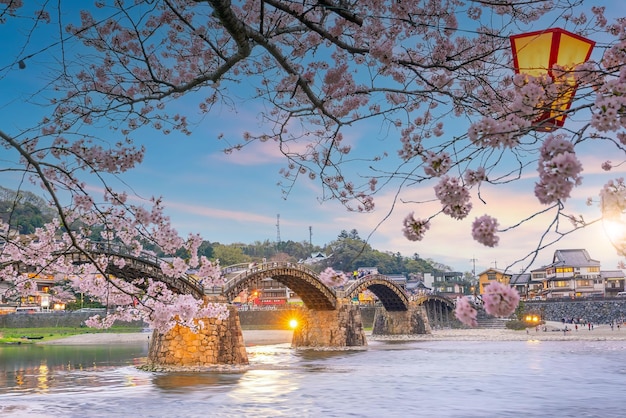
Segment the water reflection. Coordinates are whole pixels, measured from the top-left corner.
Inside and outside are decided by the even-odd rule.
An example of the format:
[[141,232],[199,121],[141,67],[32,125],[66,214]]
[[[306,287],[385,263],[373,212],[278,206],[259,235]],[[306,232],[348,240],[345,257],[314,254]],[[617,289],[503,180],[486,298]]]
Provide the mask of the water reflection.
[[194,373],[166,373],[157,375],[152,379],[152,383],[158,388],[169,393],[182,393],[197,389],[210,390],[221,387],[227,386],[231,386],[237,383],[241,376],[240,374],[221,374],[208,372],[204,373],[192,372]]
[[348,357],[353,356],[357,356],[365,351],[361,349],[331,350],[326,350],[306,349],[298,350],[295,352],[297,357],[304,361],[312,361],[329,360]]
[[251,370],[246,372],[238,384],[227,393],[227,402],[243,412],[247,410],[257,415],[266,415],[270,413],[274,416],[285,416],[284,414],[289,401],[292,397],[299,398],[296,394],[302,390],[302,377],[289,370]]
[[0,346],[0,371],[34,370],[40,367],[43,359],[50,370],[64,370],[68,371],[76,369],[81,370],[93,368],[103,365],[117,364],[120,360],[125,364],[133,361],[134,357],[145,357],[147,353],[147,343],[135,344],[108,346],[74,346],[34,345]]
[[47,365],[46,360],[42,360],[39,369],[39,373],[37,377],[37,388],[39,393],[43,393],[47,392],[49,388],[48,384],[49,374],[49,370]]
[[29,352],[27,347],[7,362],[7,352],[0,346],[0,414],[3,418],[32,416],[69,417],[147,416],[156,417],[295,417],[323,416],[404,417],[409,416],[440,417],[512,417],[581,416],[611,418],[624,416],[622,389],[626,384],[626,342],[606,341],[584,342],[434,342],[372,343],[366,350],[342,351],[292,350],[288,345],[258,346],[249,348],[250,368],[237,372],[175,373],[148,373],[133,367],[145,359],[147,347],[66,347],[60,352],[58,347]]
[[108,368],[131,364],[142,364],[147,354],[147,344],[136,344],[132,345],[106,346],[57,346],[35,345],[0,346],[0,393],[8,391],[23,392],[30,392],[44,394],[59,388],[53,384],[55,378],[68,373],[81,372],[87,372],[75,376],[81,385],[92,386],[99,384],[93,373],[88,373],[104,368]]

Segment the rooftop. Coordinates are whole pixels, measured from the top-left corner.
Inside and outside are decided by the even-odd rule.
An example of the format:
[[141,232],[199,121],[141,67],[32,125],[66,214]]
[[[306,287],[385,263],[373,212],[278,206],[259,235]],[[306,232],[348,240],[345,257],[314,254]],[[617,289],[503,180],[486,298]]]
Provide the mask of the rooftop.
[[567,249],[563,250],[556,250],[553,257],[553,262],[551,266],[562,266],[579,267],[600,266],[600,262],[591,258],[588,253],[586,249]]

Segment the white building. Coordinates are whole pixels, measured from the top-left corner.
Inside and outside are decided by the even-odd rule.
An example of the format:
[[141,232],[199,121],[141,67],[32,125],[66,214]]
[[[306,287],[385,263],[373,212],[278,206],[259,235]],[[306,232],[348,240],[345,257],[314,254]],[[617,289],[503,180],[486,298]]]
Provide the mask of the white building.
[[605,286],[604,281],[601,275],[601,265],[599,261],[591,258],[585,249],[568,249],[555,251],[552,263],[545,267],[545,276],[542,294],[547,298],[574,298],[600,296],[604,296],[605,292]]

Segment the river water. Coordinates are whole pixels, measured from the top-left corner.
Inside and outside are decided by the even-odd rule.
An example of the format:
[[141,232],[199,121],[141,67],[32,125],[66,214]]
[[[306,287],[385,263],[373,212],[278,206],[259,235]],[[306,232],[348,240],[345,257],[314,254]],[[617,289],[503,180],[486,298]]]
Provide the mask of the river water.
[[626,341],[506,341],[501,342],[431,341],[371,341],[366,349],[350,351],[316,351],[291,349],[289,344],[248,347],[250,368],[243,372],[163,373],[144,372],[135,368],[146,360],[147,343],[109,346],[0,346],[0,417],[364,417],[626,417]]

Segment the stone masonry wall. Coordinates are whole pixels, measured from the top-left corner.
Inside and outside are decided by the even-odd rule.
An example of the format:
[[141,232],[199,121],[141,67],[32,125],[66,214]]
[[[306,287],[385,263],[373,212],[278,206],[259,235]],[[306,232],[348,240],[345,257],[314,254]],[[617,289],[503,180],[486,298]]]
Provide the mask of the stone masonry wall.
[[539,314],[543,320],[556,321],[567,321],[580,319],[584,323],[590,322],[596,324],[605,324],[614,321],[622,321],[626,319],[626,300],[612,299],[614,300],[578,301],[574,300],[570,301],[550,301],[524,302],[525,313]]
[[230,314],[228,318],[224,320],[213,318],[203,318],[204,326],[196,333],[185,327],[176,326],[165,334],[154,331],[148,355],[148,360],[152,365],[167,366],[204,366],[221,364],[236,365],[243,365],[248,364],[248,360],[238,315],[236,313],[234,307],[229,306]]
[[[80,327],[93,313],[67,312],[51,312],[49,313],[0,315],[0,328],[22,328],[45,327]],[[257,328],[272,329],[289,329],[288,319],[299,313],[303,309],[298,308],[294,309],[262,310],[239,311],[240,323],[242,327],[253,329]],[[371,328],[373,325],[373,320],[376,309],[374,306],[359,306],[360,312],[364,328]],[[131,326],[143,327],[143,323],[138,322],[127,324]],[[128,323],[115,323],[124,325]]]
[[300,325],[294,330],[292,346],[297,347],[344,347],[365,346],[367,343],[361,320],[360,310],[352,304],[344,304],[332,311],[315,311],[306,309],[302,310],[299,321]]
[[412,304],[408,311],[388,311],[381,307],[377,308],[374,320],[372,335],[403,335],[428,334],[432,332],[428,319],[425,306]]

